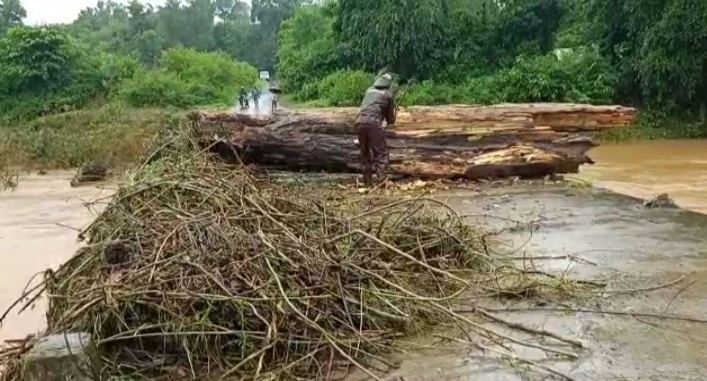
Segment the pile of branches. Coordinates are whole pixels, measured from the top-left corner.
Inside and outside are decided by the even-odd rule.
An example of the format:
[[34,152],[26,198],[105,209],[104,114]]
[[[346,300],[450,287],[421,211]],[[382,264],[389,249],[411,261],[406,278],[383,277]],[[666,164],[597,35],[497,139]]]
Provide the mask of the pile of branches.
[[[263,184],[243,167],[229,167],[215,162],[185,133],[179,131],[161,140],[140,168],[131,174],[106,208],[82,234],[87,245],[56,271],[48,271],[42,284],[23,295],[32,302],[42,295],[48,296],[47,333],[87,331],[93,335],[112,372],[155,376],[170,370],[182,376],[198,377],[208,374],[241,379],[328,379],[355,366],[374,378],[388,362],[385,357],[396,339],[444,321],[463,321],[480,334],[495,338],[495,332],[453,312],[450,306],[472,288],[473,273],[488,274],[496,268],[486,248],[484,232],[468,226],[457,213],[434,200],[420,198],[391,202],[367,196],[345,197],[340,193],[327,194]],[[19,355],[6,362],[5,381],[19,378]]]

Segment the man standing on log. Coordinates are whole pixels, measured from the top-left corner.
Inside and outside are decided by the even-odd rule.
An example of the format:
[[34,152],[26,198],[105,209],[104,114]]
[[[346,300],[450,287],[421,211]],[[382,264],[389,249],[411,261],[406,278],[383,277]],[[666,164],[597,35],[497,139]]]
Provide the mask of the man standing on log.
[[379,183],[386,181],[386,174],[389,158],[389,154],[384,130],[382,128],[382,121],[386,121],[388,126],[395,124],[396,119],[395,98],[390,88],[392,84],[392,76],[386,73],[379,77],[366,92],[362,101],[356,121],[364,181],[365,186],[371,186],[373,182],[372,176],[374,171]]

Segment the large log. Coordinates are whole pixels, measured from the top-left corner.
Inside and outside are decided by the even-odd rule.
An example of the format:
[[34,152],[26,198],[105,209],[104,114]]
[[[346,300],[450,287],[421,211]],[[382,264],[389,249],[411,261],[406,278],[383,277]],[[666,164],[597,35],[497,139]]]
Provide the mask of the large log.
[[[472,180],[518,176],[523,177],[539,177],[556,173],[576,173],[580,165],[592,162],[586,155],[568,155],[562,152],[530,145],[516,144],[497,145],[493,147],[473,148],[450,145],[426,144],[416,144],[408,138],[394,138],[389,141],[390,151],[390,173],[429,179],[448,178],[446,179],[463,178]],[[347,136],[303,132],[296,128],[262,128],[243,127],[236,129],[230,129],[227,136],[214,143],[213,139],[218,137],[205,132],[203,136],[211,136],[212,149],[228,160],[292,170],[343,172],[359,171],[359,151],[352,139]]]
[[[401,131],[389,129],[385,133],[391,145],[401,147],[416,145],[428,145],[451,146],[486,152],[502,148],[514,144],[525,144],[571,156],[582,156],[590,149],[596,146],[591,138],[567,132],[557,132],[548,127],[534,127],[532,124],[515,128],[509,126],[505,128],[467,130],[460,128],[442,130],[438,133],[422,130]],[[280,131],[284,134],[309,133],[355,137],[355,130],[353,124],[349,128],[342,125],[321,122],[322,116],[318,114],[305,120],[298,117],[289,117],[283,121],[271,123],[262,117],[244,114],[216,114],[195,113],[190,116],[193,121],[197,122],[207,135],[232,133],[246,127],[253,128],[263,128],[273,131]]]
[[[537,104],[503,104],[488,106],[455,105],[437,106],[415,106],[399,109],[396,125],[389,130],[390,137],[399,136],[419,137],[437,135],[464,135],[485,136],[500,133],[515,133],[539,128],[554,132],[584,132],[628,126],[636,118],[636,109],[622,106],[598,106],[578,104],[539,103]],[[237,123],[255,127],[268,126],[274,128],[299,127],[305,132],[331,134],[355,134],[354,123],[358,111],[357,108],[323,108],[317,109],[290,111],[283,110],[271,115],[227,114],[199,113],[193,114],[192,118],[214,123]]]

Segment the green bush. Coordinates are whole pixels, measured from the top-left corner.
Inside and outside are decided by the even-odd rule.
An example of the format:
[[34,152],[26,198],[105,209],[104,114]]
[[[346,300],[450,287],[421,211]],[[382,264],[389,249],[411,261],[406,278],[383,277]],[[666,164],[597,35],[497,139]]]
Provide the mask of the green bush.
[[30,119],[38,116],[78,109],[86,106],[98,98],[104,98],[107,93],[106,79],[102,67],[102,55],[98,55],[73,39],[60,29],[51,27],[17,27],[10,30],[4,37],[0,38],[0,117],[6,122],[22,119]]
[[404,96],[402,91],[404,87],[399,90],[397,94],[398,97],[405,97],[400,100],[404,106],[415,105],[433,105],[442,104],[465,103],[464,92],[464,87],[462,86],[441,83],[437,83],[431,80],[413,84]]
[[362,71],[342,70],[328,75],[321,80],[318,85],[318,92],[321,97],[329,101],[330,105],[335,106],[357,106],[359,105],[366,90],[372,83],[375,76],[371,74]]
[[129,105],[137,107],[148,106],[169,106],[184,107],[209,104],[231,104],[236,97],[238,90],[241,86],[252,87],[257,81],[257,70],[246,63],[237,62],[222,53],[204,53],[185,48],[175,48],[164,51],[160,64],[160,68],[154,71],[143,72],[125,83],[120,92],[120,98]]
[[[609,64],[594,51],[579,48],[567,51],[559,58],[554,54],[530,57],[518,57],[512,67],[499,70],[493,74],[464,79],[456,83],[441,82],[430,80],[421,81],[412,85],[402,101],[402,105],[430,105],[462,103],[467,104],[489,104],[509,102],[566,102],[604,104],[612,102],[616,78],[612,73]],[[358,104],[364,91],[371,83],[374,76],[365,72],[346,70],[333,73],[316,82],[307,83],[295,93],[295,100],[308,102],[318,100],[332,106],[354,106]],[[398,97],[402,95],[401,88]]]
[[105,89],[110,96],[116,95],[125,81],[132,78],[136,75],[141,74],[143,68],[137,57],[126,55],[119,55],[105,54],[102,58],[102,64],[101,71],[104,77],[104,85]]
[[295,95],[295,99],[301,101],[317,101],[317,103],[324,103],[330,106],[358,106],[366,90],[372,83],[375,75],[361,71],[347,70],[342,70],[330,74],[318,81],[305,84]]
[[190,90],[190,84],[185,81],[180,79],[176,74],[164,71],[152,71],[150,72],[145,72],[125,82],[120,92],[120,98],[125,101],[128,105],[139,107],[152,106],[167,106],[186,107],[197,104],[208,103],[209,100],[199,99]]
[[74,167],[79,166],[88,161],[102,161],[111,166],[118,166],[138,162],[144,153],[145,146],[156,132],[168,122],[170,116],[163,111],[146,109],[140,110],[132,110],[114,105],[41,117],[28,123],[0,129],[0,158],[5,158],[6,163],[13,166],[52,168]]
[[161,69],[176,74],[181,79],[191,83],[197,83],[208,84],[219,90],[229,89],[233,90],[243,86],[251,87],[257,82],[257,70],[249,64],[235,61],[226,54],[217,52],[213,53],[204,53],[188,48],[173,48],[163,52],[162,58],[160,62]]
[[530,102],[568,102],[602,104],[611,103],[614,93],[613,89],[617,79],[612,74],[607,62],[594,52],[578,49],[566,53],[560,58],[553,54],[528,58],[518,57],[514,65],[490,75],[475,77],[458,84],[451,84],[425,81],[413,85],[403,101],[403,105],[427,105],[460,103],[471,104],[489,104],[509,102],[515,103]]
[[603,104],[612,102],[616,80],[607,62],[594,52],[590,51],[575,50],[567,53],[560,58],[553,54],[528,58],[520,56],[512,67],[502,70],[490,76],[474,78],[466,84],[467,92],[466,98],[469,103],[538,102],[570,102]]

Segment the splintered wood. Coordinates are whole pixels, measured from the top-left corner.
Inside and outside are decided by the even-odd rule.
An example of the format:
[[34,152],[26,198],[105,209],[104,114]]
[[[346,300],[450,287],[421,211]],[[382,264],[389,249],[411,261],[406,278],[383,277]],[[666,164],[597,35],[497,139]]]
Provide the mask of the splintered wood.
[[[421,178],[455,178],[478,179],[512,177],[538,177],[558,173],[576,173],[581,165],[594,163],[585,153],[596,145],[586,134],[590,132],[628,126],[636,118],[636,110],[630,107],[543,103],[539,104],[503,104],[488,106],[453,105],[441,106],[415,106],[398,110],[397,123],[386,130],[390,152],[390,172]],[[359,165],[359,152],[356,142],[356,108],[325,108],[300,111],[283,111],[271,116],[230,113],[193,112],[189,119],[208,137],[225,137],[229,143],[221,142],[214,148],[225,156],[234,159],[236,155],[245,163],[299,170],[342,172],[358,171]]]

